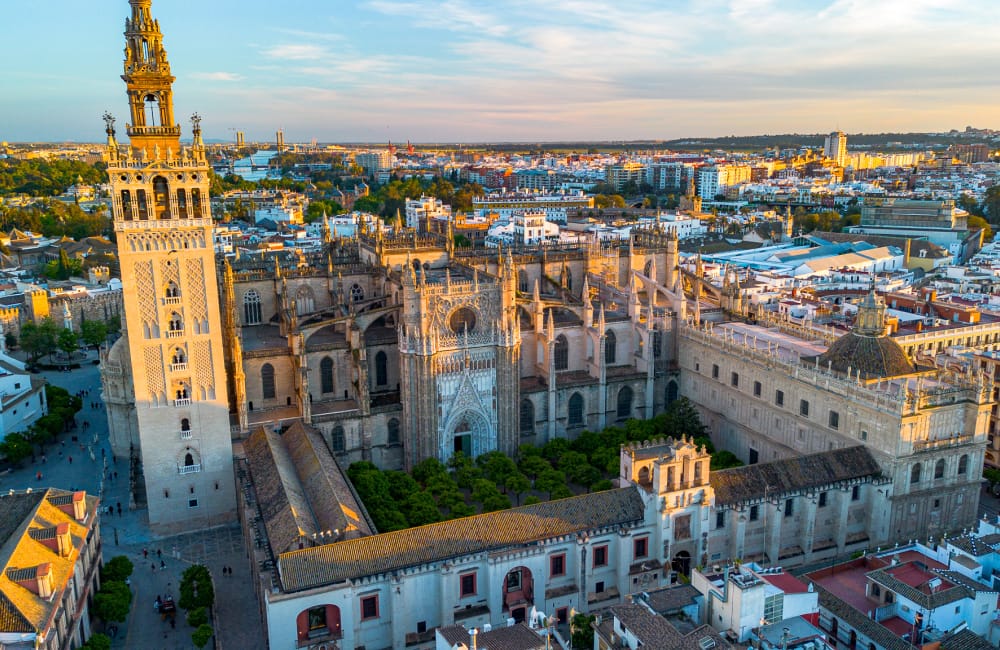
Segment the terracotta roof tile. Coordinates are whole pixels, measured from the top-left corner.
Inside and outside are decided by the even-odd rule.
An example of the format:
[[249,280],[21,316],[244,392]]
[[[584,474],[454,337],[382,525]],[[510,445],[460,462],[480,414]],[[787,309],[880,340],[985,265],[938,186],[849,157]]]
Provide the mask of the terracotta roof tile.
[[882,472],[878,464],[865,446],[855,446],[820,453],[717,471],[710,473],[710,483],[715,490],[717,505],[731,505],[764,498],[766,489],[772,495],[835,484],[842,481],[880,476]]
[[285,553],[279,556],[279,571],[285,592],[292,592],[355,578],[374,575],[471,554],[568,535],[618,524],[636,523],[643,520],[644,506],[636,487],[626,487],[463,518]]

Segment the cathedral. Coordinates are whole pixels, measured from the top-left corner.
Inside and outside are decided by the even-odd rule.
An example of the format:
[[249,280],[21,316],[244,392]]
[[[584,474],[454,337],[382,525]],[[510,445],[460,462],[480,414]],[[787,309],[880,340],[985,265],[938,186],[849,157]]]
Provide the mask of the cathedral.
[[[538,444],[658,413],[682,395],[699,409],[715,443],[751,465],[865,446],[882,469],[865,474],[891,512],[878,537],[900,539],[960,529],[974,522],[991,402],[982,379],[918,367],[887,334],[884,305],[873,290],[861,305],[854,329],[844,335],[789,322],[750,307],[748,291],[735,271],[725,272],[721,288],[707,280],[700,261],[680,260],[677,236],[656,226],[635,228],[626,241],[494,249],[456,248],[450,232],[433,235],[396,223],[363,227],[351,238],[334,237],[327,225],[320,250],[214,254],[207,163],[198,116],[192,118],[191,144],[182,144],[173,112],[172,77],[159,24],[150,14],[151,0],[130,0],[123,77],[129,102],[128,145],[118,144],[113,117],[107,116],[107,158],[124,291],[124,335],[102,357],[102,380],[114,453],[132,459],[136,501],[147,506],[151,525],[160,532],[187,530],[231,520],[236,509],[234,462],[252,435],[303,425],[320,438],[341,467],[364,459],[386,469],[409,469],[427,457],[447,461],[456,451],[473,456],[497,449],[512,455],[522,443]],[[725,555],[780,557],[783,539],[775,536],[717,551]],[[812,555],[814,529],[795,534],[803,561]]]

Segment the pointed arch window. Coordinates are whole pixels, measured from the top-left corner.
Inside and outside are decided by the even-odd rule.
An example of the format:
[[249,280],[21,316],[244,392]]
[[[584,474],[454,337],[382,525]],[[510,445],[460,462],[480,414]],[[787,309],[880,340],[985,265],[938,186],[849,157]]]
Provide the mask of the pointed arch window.
[[520,431],[521,435],[529,435],[534,433],[535,421],[535,411],[533,402],[529,399],[525,398],[521,400],[520,409]]
[[259,324],[261,321],[261,298],[259,293],[255,290],[251,290],[244,294],[243,300],[244,306],[244,325],[250,325]]
[[528,278],[527,273],[523,270],[518,271],[518,288],[520,292],[525,293],[529,293]]
[[359,284],[355,283],[351,288],[351,299],[353,303],[357,303],[364,300],[364,290]]
[[196,464],[193,457],[192,453],[186,453],[184,459],[184,467],[190,467]]
[[387,356],[384,351],[379,351],[376,355],[375,362],[376,386],[384,386],[388,384],[387,361]]
[[344,427],[338,425],[333,428],[331,438],[331,445],[333,453],[341,453],[345,451],[346,447],[346,439]]
[[569,349],[568,341],[564,334],[558,335],[554,344],[553,351],[554,366],[556,371],[565,370],[568,368]]
[[958,469],[957,473],[960,475],[965,475],[968,470],[969,457],[967,454],[961,456],[958,465]]
[[944,459],[940,459],[935,463],[934,478],[935,480],[943,478],[945,473],[945,463]]
[[654,330],[652,333],[652,341],[654,356],[654,358],[660,358],[662,355],[662,343],[663,337],[662,332],[658,330]]
[[334,392],[333,369],[334,367],[333,360],[329,357],[324,357],[320,363],[321,391],[324,394],[330,393]]
[[182,318],[179,313],[173,312],[170,317],[169,324],[169,331],[174,332],[182,332],[184,328]]
[[136,192],[136,202],[138,210],[138,219],[144,221],[149,219],[148,205],[146,193],[145,189],[138,189]]
[[266,362],[261,368],[261,375],[262,393],[264,399],[274,399],[276,396],[275,381],[275,375],[273,366]]
[[178,298],[180,295],[179,287],[174,281],[170,281],[167,285],[165,291],[165,298]]
[[621,420],[628,419],[631,415],[632,411],[633,393],[632,389],[628,386],[624,386],[619,390],[617,398],[617,405],[616,414],[618,419]]
[[616,363],[616,356],[617,340],[616,336],[612,330],[607,330],[605,337],[605,363],[609,365]]
[[919,483],[921,479],[921,464],[918,463],[913,466],[911,470],[910,484],[915,485]]
[[121,190],[121,200],[122,216],[125,221],[133,221],[133,213],[132,215],[133,208],[131,192],[128,190]]
[[186,354],[183,348],[177,347],[174,351],[172,357],[172,364],[176,365],[179,364],[183,364],[187,362],[186,358]]
[[566,286],[568,290],[573,291],[573,277],[572,272],[568,267],[566,270]]
[[203,214],[201,194],[200,188],[193,188],[191,191],[191,201],[193,214],[193,218],[198,219],[202,218]]
[[188,211],[187,194],[184,188],[178,188],[176,192],[176,199],[179,217],[182,219],[188,219]]
[[155,219],[170,219],[169,200],[169,190],[166,178],[162,176],[156,176],[153,180],[154,208],[154,215]]
[[569,399],[568,408],[568,426],[582,426],[584,422],[584,398],[580,393],[574,392]]
[[300,316],[313,312],[315,307],[314,304],[314,298],[312,292],[308,286],[301,286],[296,293],[296,313]]
[[392,417],[387,424],[387,442],[391,445],[400,444],[400,424],[398,419]]
[[[160,125],[161,118],[160,109],[160,100],[158,96],[152,92],[144,96],[144,107],[146,118],[146,126],[154,127]],[[144,60],[149,60],[148,51],[148,43],[144,38],[143,42]]]

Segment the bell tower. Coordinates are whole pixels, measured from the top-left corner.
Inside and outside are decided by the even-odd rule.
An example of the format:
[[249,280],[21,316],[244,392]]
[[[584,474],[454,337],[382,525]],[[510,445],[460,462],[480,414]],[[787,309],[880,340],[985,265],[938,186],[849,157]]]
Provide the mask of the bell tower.
[[133,433],[127,441],[120,436],[115,453],[141,463],[150,524],[156,531],[171,532],[195,529],[229,520],[236,508],[222,328],[209,196],[210,170],[201,136],[200,117],[192,116],[192,145],[181,145],[181,127],[174,122],[171,73],[158,21],[151,16],[151,0],[130,0],[131,16],[126,20],[124,74],[131,120],[127,127],[129,145],[117,144],[113,116],[105,114],[107,141],[106,153],[124,296],[124,336],[114,345],[128,347],[116,357],[131,359],[125,373],[135,400],[106,398],[112,428],[124,422]]

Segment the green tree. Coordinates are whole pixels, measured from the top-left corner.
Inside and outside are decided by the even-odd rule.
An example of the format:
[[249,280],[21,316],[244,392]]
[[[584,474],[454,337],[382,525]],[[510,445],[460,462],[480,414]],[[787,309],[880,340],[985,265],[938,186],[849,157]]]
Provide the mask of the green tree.
[[574,650],[590,650],[594,644],[594,633],[591,624],[595,622],[595,617],[584,614],[576,614],[571,620],[571,645]]
[[985,241],[991,241],[993,237],[993,232],[991,226],[982,216],[970,215],[967,220],[968,228],[971,230],[984,230],[983,239]]
[[1000,185],[995,185],[987,189],[983,203],[983,210],[986,216],[994,223],[1000,223]]
[[123,582],[109,581],[104,583],[101,589],[94,595],[94,613],[105,622],[123,622],[130,610],[132,595],[130,588]]
[[442,520],[440,511],[436,502],[433,497],[429,492],[420,490],[409,495],[402,502],[401,509],[410,526],[418,526],[437,522]]
[[101,633],[93,633],[85,645],[81,646],[80,650],[111,650],[112,646],[112,640],[108,635]]
[[194,565],[189,567],[183,572],[179,586],[180,598],[178,602],[179,606],[186,610],[190,610],[199,607],[211,608],[214,601],[214,589],[209,570],[203,565]]
[[528,492],[531,488],[531,483],[525,475],[519,472],[507,476],[504,484],[508,495],[513,494],[517,505],[520,505],[520,500],[521,494]]
[[195,628],[208,623],[208,612],[206,607],[198,607],[191,610],[186,617],[187,624],[192,627]]
[[64,352],[68,356],[79,349],[79,339],[77,334],[71,329],[63,329],[59,332],[57,344],[60,350]]
[[24,434],[15,432],[6,435],[0,445],[0,452],[9,464],[18,465],[25,459],[32,455],[33,451],[31,443],[26,438]]
[[356,200],[354,204],[354,210],[375,214],[379,214],[382,204],[382,203],[377,197],[369,196],[365,196]]
[[108,332],[108,327],[106,322],[95,320],[84,320],[81,324],[81,337],[85,344],[89,346],[99,346],[107,340]]
[[550,462],[539,456],[534,456],[522,457],[518,465],[520,471],[532,479],[535,479],[541,473],[552,468]]
[[998,484],[1000,484],[1000,470],[991,468],[988,468],[983,470],[983,478],[989,482],[991,491],[993,491]]
[[51,318],[44,318],[40,323],[28,322],[21,327],[21,346],[29,355],[30,359],[33,363],[56,348],[59,334],[59,329]]
[[128,557],[123,555],[119,555],[112,558],[105,563],[101,569],[101,579],[105,582],[112,581],[123,582],[132,575],[134,569],[134,565]]
[[563,472],[550,468],[539,474],[534,483],[535,489],[549,494],[549,499],[554,498],[552,495],[561,487],[566,489],[566,479]]
[[723,450],[712,455],[710,463],[710,467],[711,471],[714,471],[742,466],[743,464],[735,454],[727,450]]
[[213,628],[207,624],[202,624],[191,634],[192,643],[198,648],[204,648],[209,642],[214,634]]
[[18,343],[17,337],[12,332],[8,331],[4,335],[4,341],[5,345],[8,350],[12,350],[17,347]]

